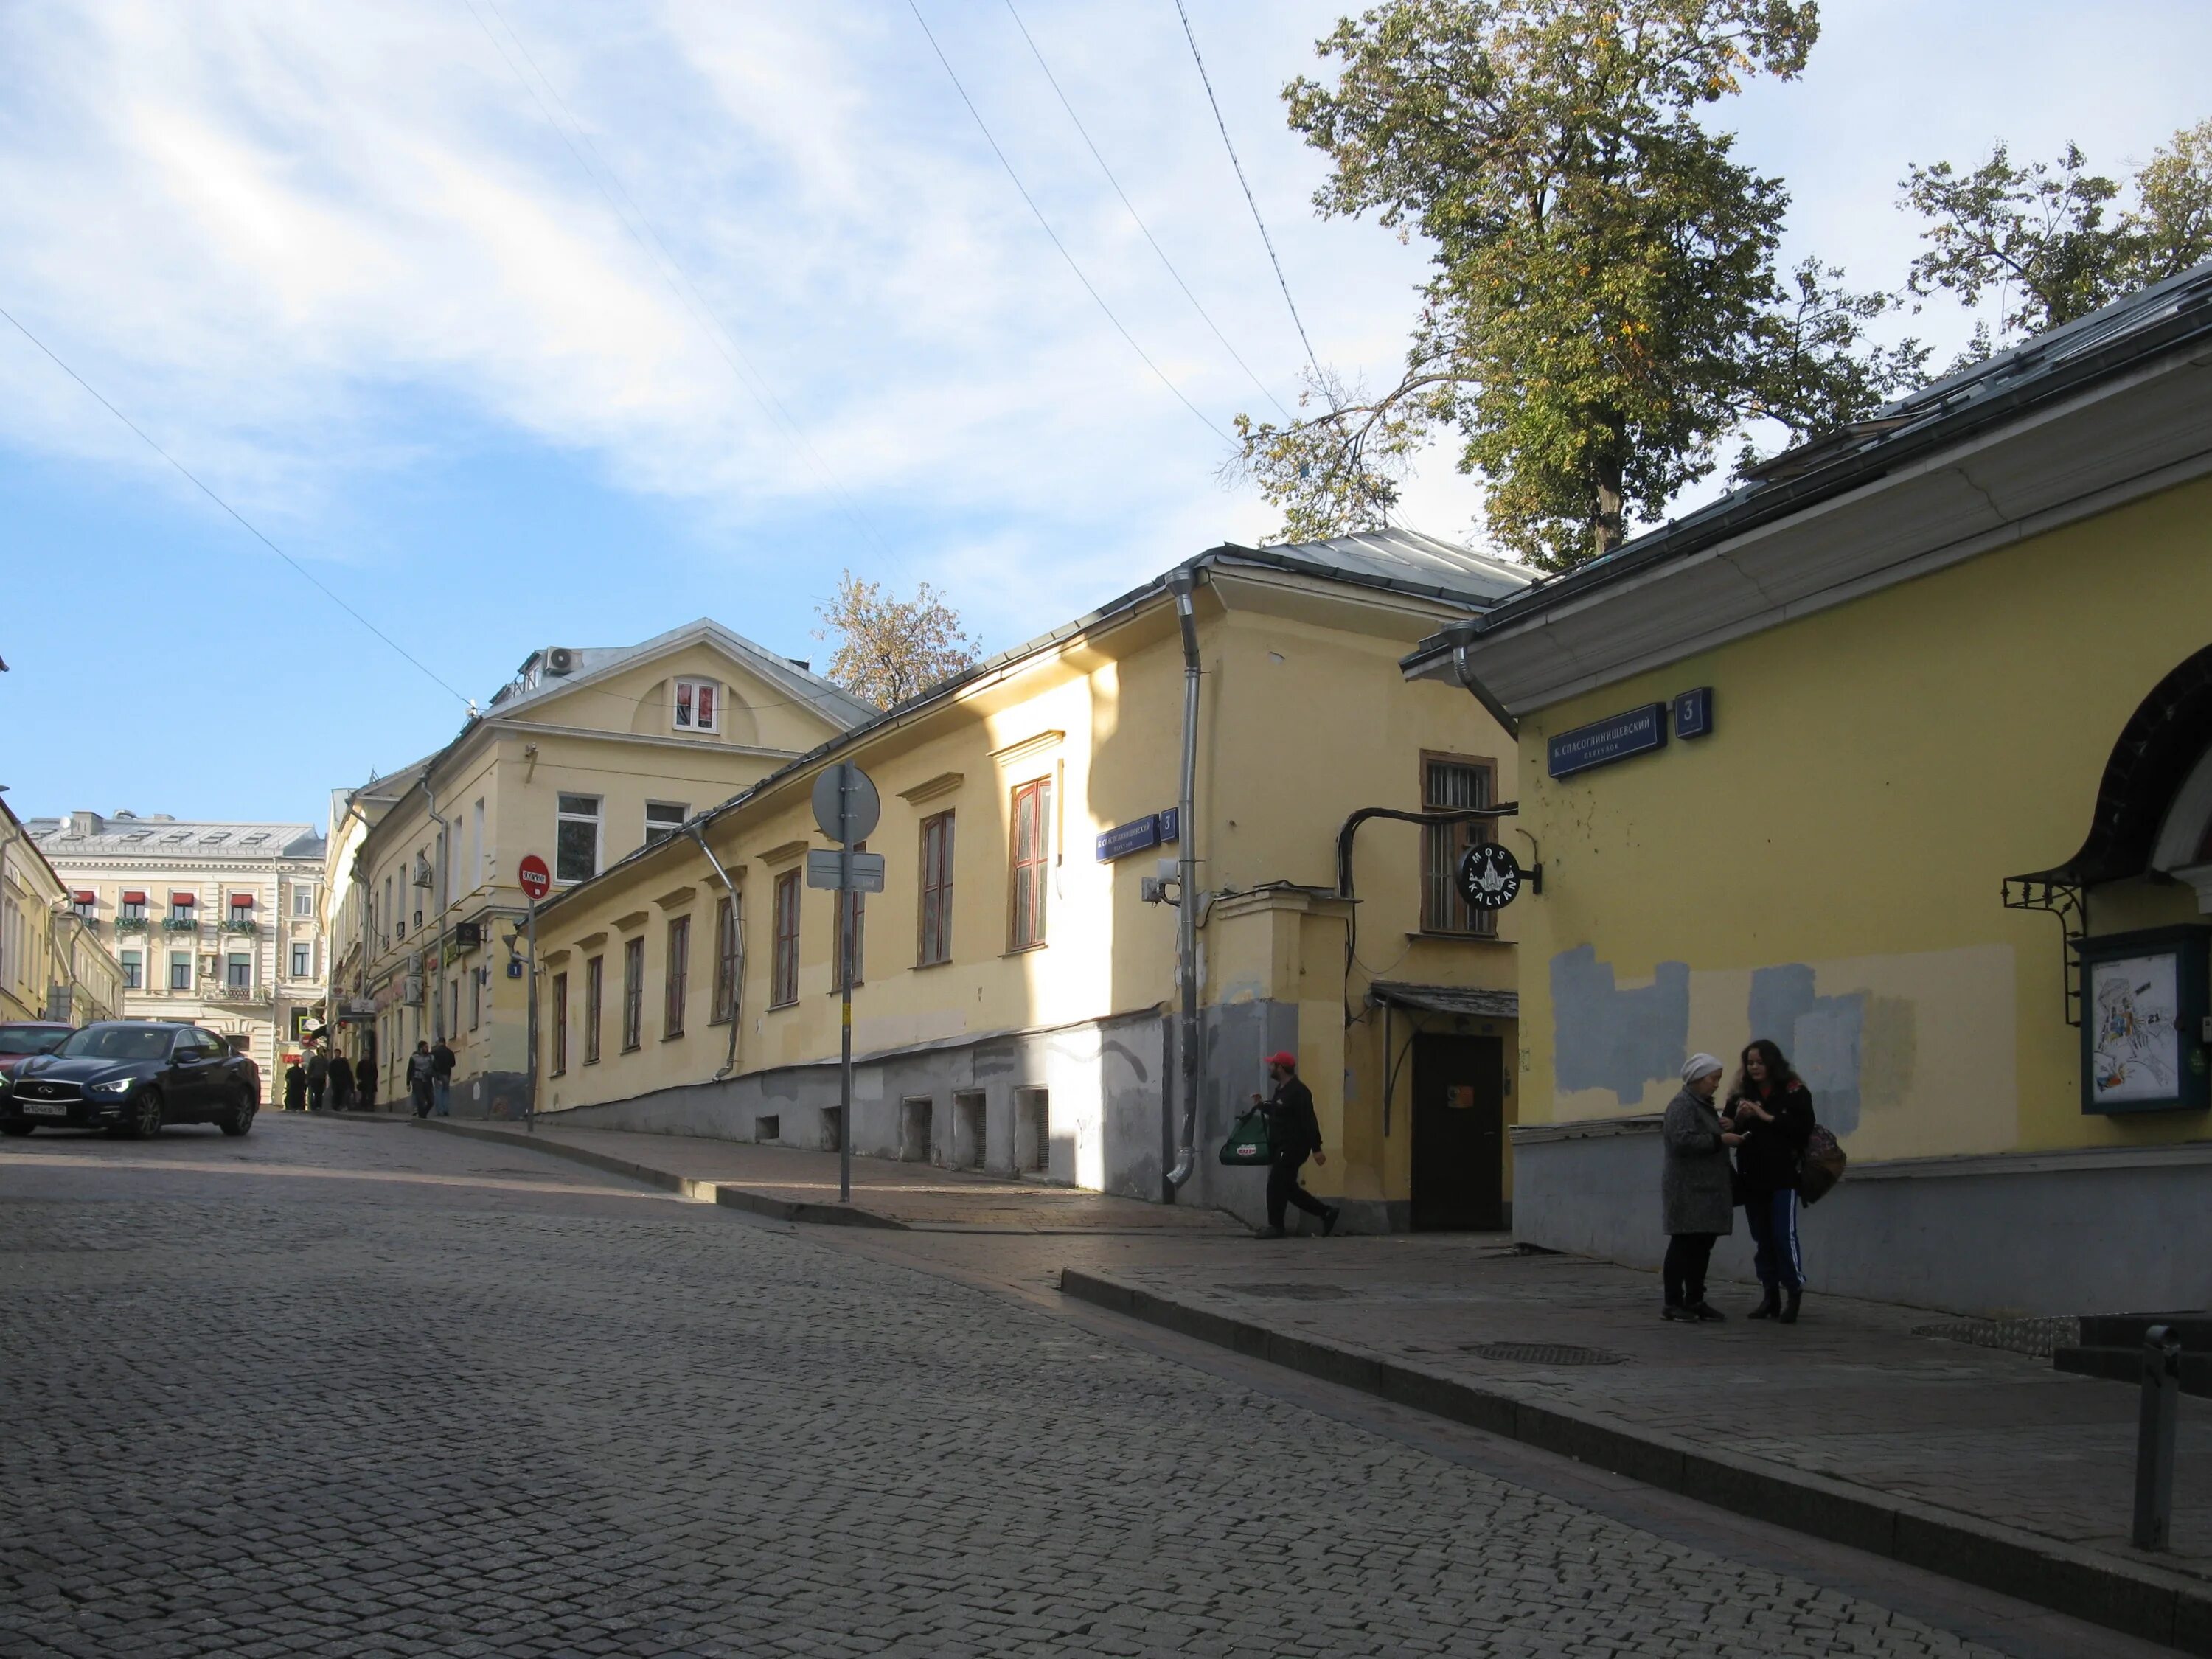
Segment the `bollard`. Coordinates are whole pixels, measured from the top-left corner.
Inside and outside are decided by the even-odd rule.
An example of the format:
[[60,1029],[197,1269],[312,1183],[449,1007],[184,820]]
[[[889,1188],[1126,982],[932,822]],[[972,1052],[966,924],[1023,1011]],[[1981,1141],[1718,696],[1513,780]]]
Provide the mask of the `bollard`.
[[2163,1550],[2168,1547],[2172,1505],[2182,1346],[2166,1325],[2153,1325],[2145,1332],[2136,1477],[2133,1543],[2145,1550]]

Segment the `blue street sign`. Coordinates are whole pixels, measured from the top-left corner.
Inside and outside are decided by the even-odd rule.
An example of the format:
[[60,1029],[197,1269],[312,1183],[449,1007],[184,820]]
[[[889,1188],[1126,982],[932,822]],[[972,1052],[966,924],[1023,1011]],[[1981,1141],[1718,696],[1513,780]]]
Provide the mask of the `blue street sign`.
[[1654,702],[1549,738],[1547,745],[1548,774],[1555,780],[1663,747],[1668,740],[1667,705]]
[[1674,700],[1674,733],[1676,738],[1686,739],[1709,736],[1713,729],[1713,691],[1711,686],[1692,689],[1680,694]]

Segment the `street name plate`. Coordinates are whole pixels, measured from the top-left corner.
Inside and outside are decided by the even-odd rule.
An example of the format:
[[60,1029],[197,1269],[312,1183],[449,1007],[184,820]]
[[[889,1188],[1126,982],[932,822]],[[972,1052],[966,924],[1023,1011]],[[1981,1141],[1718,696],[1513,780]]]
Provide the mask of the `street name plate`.
[[834,890],[841,888],[841,865],[849,857],[851,870],[850,890],[866,893],[884,891],[886,861],[884,854],[866,853],[842,854],[836,850],[815,849],[807,854],[806,884],[809,888]]

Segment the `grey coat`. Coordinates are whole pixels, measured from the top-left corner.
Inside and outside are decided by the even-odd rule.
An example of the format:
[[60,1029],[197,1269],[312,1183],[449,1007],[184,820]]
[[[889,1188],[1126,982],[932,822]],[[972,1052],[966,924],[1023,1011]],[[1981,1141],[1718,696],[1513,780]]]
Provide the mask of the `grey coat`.
[[1717,1109],[1711,1102],[1698,1099],[1685,1085],[1666,1109],[1662,1127],[1664,1152],[1662,1191],[1665,1233],[1728,1235],[1733,1231],[1733,1202],[1730,1170]]

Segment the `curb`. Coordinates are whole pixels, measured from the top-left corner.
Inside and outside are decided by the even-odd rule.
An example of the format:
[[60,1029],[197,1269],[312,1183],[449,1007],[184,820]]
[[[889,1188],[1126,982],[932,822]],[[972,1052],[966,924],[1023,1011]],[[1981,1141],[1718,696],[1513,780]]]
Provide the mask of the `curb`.
[[2199,1655],[2212,1656],[2212,1584],[1844,1482],[1714,1449],[1658,1432],[1638,1433],[1571,1407],[1534,1401],[1181,1302],[1103,1275],[1063,1267],[1061,1293],[1208,1343],[1601,1468],[1736,1513],[1905,1562],[2069,1615]]
[[885,1215],[858,1207],[783,1199],[732,1184],[700,1180],[598,1152],[504,1130],[489,1128],[447,1119],[425,1118],[416,1121],[438,1132],[544,1153],[646,1183],[696,1201],[709,1202],[789,1223],[854,1226],[905,1231],[908,1224]]

